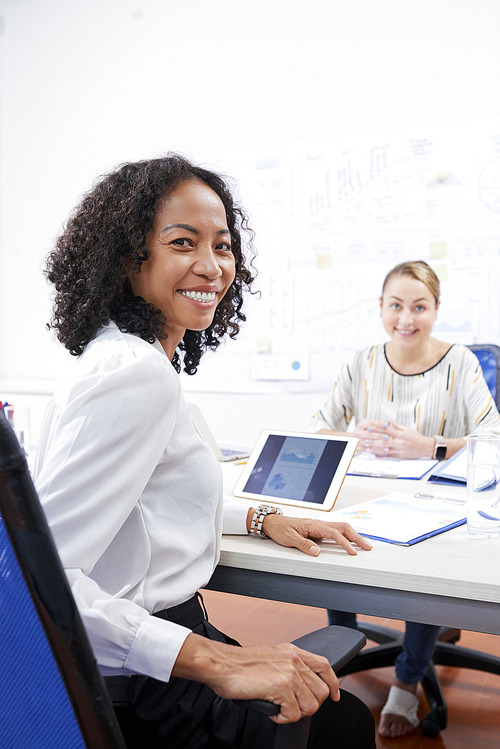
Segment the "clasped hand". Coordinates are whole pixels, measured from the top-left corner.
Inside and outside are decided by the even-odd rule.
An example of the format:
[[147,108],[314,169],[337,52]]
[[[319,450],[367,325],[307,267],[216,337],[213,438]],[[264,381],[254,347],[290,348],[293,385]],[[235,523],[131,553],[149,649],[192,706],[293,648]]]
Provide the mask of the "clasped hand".
[[434,438],[426,436],[411,428],[402,425],[394,421],[368,421],[359,423],[352,434],[360,440],[358,451],[370,452],[378,457],[386,457],[410,459],[425,457],[432,458],[434,447]]

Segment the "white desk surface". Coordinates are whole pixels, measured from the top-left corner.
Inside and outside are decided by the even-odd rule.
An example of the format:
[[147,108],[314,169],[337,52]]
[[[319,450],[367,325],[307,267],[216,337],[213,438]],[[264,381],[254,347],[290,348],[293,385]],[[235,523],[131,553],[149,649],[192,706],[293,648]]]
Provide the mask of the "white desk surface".
[[[320,557],[310,557],[296,550],[278,546],[270,540],[246,536],[223,536],[220,566],[247,570],[254,570],[313,579],[410,592],[496,604],[500,604],[500,538],[485,540],[469,538],[464,525],[408,547],[404,547],[379,541],[372,541],[373,549],[368,552],[359,549],[357,556],[351,556],[338,546],[329,542],[322,542]],[[437,494],[444,491],[466,494],[465,488],[440,487],[423,479],[419,481],[347,476],[334,508],[339,509],[395,491],[403,491],[413,494],[417,491]],[[223,467],[226,496],[230,496],[242,466],[228,464]],[[329,513],[323,513],[327,521]],[[500,627],[500,609],[498,617]]]

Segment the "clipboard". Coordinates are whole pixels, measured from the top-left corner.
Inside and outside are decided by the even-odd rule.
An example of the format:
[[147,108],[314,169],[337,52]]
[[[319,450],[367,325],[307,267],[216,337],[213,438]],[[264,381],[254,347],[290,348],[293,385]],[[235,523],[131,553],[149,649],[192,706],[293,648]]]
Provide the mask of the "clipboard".
[[397,545],[410,546],[464,524],[466,520],[466,502],[460,503],[437,498],[427,499],[418,498],[403,492],[392,492],[381,497],[330,513],[331,520],[349,523],[359,534],[371,539]]
[[352,460],[348,471],[348,475],[357,476],[366,476],[374,478],[387,478],[419,480],[435,467],[439,462],[438,460],[425,458],[415,459],[379,458],[374,455],[367,453],[362,453],[354,456]]

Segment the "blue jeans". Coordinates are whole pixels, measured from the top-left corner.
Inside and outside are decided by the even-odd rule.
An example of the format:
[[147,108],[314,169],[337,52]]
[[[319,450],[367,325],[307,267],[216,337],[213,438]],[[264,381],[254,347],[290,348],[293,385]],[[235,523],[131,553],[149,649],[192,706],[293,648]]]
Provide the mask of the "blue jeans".
[[[432,657],[436,640],[440,629],[440,626],[406,622],[406,631],[402,651],[395,660],[396,677],[404,684],[414,684],[422,680],[426,673],[428,664]],[[332,610],[328,610],[329,624],[357,628],[356,614]]]

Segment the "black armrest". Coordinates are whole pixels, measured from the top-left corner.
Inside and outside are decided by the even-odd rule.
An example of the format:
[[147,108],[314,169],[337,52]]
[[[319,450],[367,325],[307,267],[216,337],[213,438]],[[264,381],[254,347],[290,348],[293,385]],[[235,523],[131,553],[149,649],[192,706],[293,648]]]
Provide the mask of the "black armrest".
[[[322,656],[326,657],[334,671],[338,670],[363,648],[366,641],[365,635],[357,630],[339,626],[329,626],[317,630],[295,640],[293,644],[300,648]],[[279,705],[263,700],[232,700],[237,704],[245,708],[250,709],[265,715],[277,715],[280,710]]]

